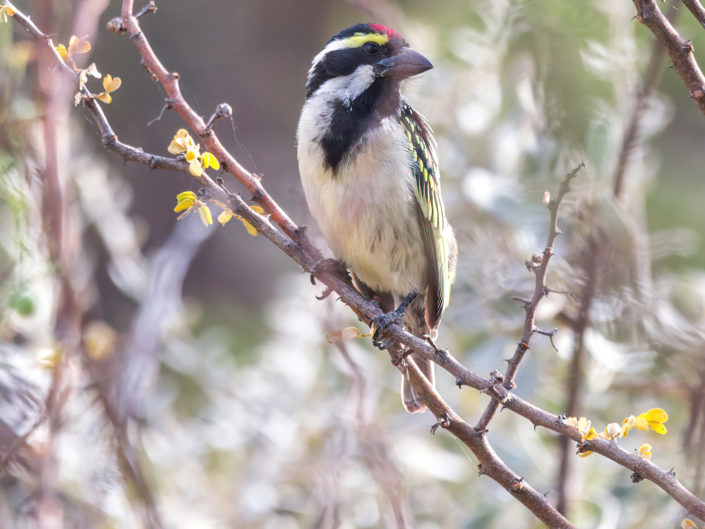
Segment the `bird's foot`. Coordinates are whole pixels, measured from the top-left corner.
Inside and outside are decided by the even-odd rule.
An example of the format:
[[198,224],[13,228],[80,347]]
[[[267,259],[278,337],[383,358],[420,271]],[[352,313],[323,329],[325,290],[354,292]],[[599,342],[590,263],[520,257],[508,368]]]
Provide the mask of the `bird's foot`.
[[373,330],[372,343],[381,350],[387,349],[393,341],[385,336],[386,332],[390,325],[394,324],[401,325],[403,321],[404,312],[408,307],[416,298],[419,294],[414,291],[407,296],[395,310],[376,317],[372,320],[370,325]]

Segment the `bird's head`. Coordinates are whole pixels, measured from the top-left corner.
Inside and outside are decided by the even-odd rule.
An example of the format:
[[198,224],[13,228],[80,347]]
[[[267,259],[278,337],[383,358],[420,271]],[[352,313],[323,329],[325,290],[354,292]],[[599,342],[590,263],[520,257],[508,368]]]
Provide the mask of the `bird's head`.
[[344,98],[353,99],[363,92],[376,80],[387,79],[392,83],[398,84],[402,80],[429,70],[434,66],[423,55],[409,47],[405,39],[398,33],[384,26],[375,24],[358,24],[343,30],[334,36],[314,59],[308,77],[306,88],[306,98],[310,97],[320,89],[331,89],[343,94]]

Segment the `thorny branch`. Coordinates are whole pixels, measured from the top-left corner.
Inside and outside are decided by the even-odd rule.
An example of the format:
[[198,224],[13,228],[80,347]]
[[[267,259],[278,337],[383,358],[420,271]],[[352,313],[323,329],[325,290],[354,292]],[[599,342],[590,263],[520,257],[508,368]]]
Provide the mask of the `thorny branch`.
[[[133,14],[133,0],[123,0],[122,19],[116,26],[118,33],[127,32],[140,53],[144,66],[166,89],[170,105],[199,136],[210,152],[214,154],[228,171],[250,191],[254,200],[264,208],[268,216],[262,216],[253,211],[240,196],[227,190],[222,179],[203,175],[196,180],[203,186],[205,198],[242,216],[264,236],[306,270],[331,289],[367,324],[382,313],[377,304],[363,297],[346,279],[327,267],[318,267],[321,254],[306,241],[304,229],[296,226],[262,186],[259,178],[242,167],[222,145],[215,134],[183,98],[178,87],[178,74],[168,72],[157,58]],[[535,330],[533,319],[536,304],[546,294],[545,279],[546,268],[557,234],[557,211],[560,200],[567,191],[569,182],[576,174],[571,173],[561,187],[556,199],[549,202],[552,230],[542,258],[535,263],[536,284],[541,285],[527,305],[527,323],[521,341],[509,365],[504,384],[484,378],[469,370],[446,351],[436,349],[422,339],[407,333],[399,325],[390,325],[385,332],[393,341],[430,359],[454,376],[457,382],[485,393],[496,403],[539,425],[577,442],[581,439],[580,432],[563,422],[563,417],[549,413],[511,394],[511,382],[528,347],[528,341]],[[506,466],[491,448],[483,431],[464,422],[425,380],[410,359],[401,368],[409,370],[415,389],[438,419],[438,425],[451,432],[468,445],[481,463],[481,473],[492,477],[550,527],[574,527],[553,508],[543,495],[538,493]],[[658,485],[690,512],[705,520],[705,503],[690,492],[678,481],[673,472],[668,472],[609,441],[596,439],[582,442],[586,449],[599,453]],[[151,168],[188,172],[187,163],[148,153],[119,141],[109,124],[99,104],[87,94],[83,102],[101,131],[105,147],[126,159],[141,163]],[[18,11],[14,18],[35,40],[53,48],[51,40],[26,17]]]
[[[600,248],[598,242],[591,236],[582,251],[581,261],[584,262],[585,284],[580,300],[580,308],[578,316],[573,326],[574,342],[569,368],[566,387],[567,394],[565,412],[569,416],[581,416],[581,399],[584,374],[584,360],[586,353],[585,334],[590,324],[590,313],[598,285],[598,260]],[[640,140],[641,126],[651,93],[661,76],[665,49],[657,39],[653,39],[650,57],[642,80],[635,96],[634,105],[624,135],[615,171],[612,178],[614,200],[620,202],[624,197],[625,179],[632,153]],[[571,470],[574,460],[570,444],[566,438],[560,438],[560,462],[556,487],[558,499],[557,505],[558,511],[566,515],[568,507],[568,488]],[[670,22],[674,21],[678,13],[676,7],[679,0],[670,0],[667,9],[667,17]]]
[[[508,368],[502,379],[503,386],[509,390],[514,389],[514,382],[520,363],[529,347],[531,336],[537,332],[535,321],[535,314],[539,303],[548,293],[546,282],[546,275],[556,239],[561,232],[558,226],[558,212],[560,204],[570,188],[571,181],[575,178],[580,170],[584,167],[584,162],[568,174],[561,184],[556,198],[549,198],[547,206],[550,212],[549,232],[543,254],[536,254],[525,264],[535,275],[535,286],[533,294],[530,300],[522,300],[526,314],[522,333],[512,358],[508,360]],[[490,400],[475,428],[482,433],[486,431],[490,422],[499,408],[501,402],[497,400]]]

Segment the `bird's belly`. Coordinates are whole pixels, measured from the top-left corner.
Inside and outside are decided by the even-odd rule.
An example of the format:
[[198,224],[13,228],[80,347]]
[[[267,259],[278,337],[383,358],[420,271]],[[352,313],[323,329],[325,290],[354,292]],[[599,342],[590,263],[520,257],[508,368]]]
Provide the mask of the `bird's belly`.
[[[363,149],[335,175],[323,167],[321,149],[315,142],[299,143],[299,157],[301,178],[309,208],[336,257],[344,261],[355,274],[372,289],[402,296],[421,288],[427,259],[423,245],[412,188],[413,182],[409,162],[405,151],[389,149]],[[398,152],[399,159],[394,159],[389,152]],[[387,131],[386,139],[397,141]],[[301,149],[309,149],[303,156]]]
[[[352,272],[374,290],[385,291],[402,296],[420,288],[424,258],[418,223],[409,204],[405,203],[390,204],[390,200],[383,203],[363,200],[356,194],[350,194],[350,200],[342,199],[338,205],[339,214],[334,217],[319,221],[325,236],[337,257],[346,262]],[[344,192],[339,195],[344,197],[348,194]]]

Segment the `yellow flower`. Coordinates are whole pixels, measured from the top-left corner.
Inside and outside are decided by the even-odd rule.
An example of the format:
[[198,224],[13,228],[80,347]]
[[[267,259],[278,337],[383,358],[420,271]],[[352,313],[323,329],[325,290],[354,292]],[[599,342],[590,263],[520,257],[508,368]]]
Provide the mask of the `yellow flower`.
[[110,96],[110,93],[116,91],[121,85],[121,79],[118,77],[113,78],[110,74],[106,74],[103,80],[104,93],[97,94],[97,98],[106,104],[110,104],[112,100],[112,96]]
[[[581,435],[581,439],[586,439],[594,430],[594,428],[591,428],[591,421],[584,417],[581,417],[578,419],[574,417],[570,417],[563,420],[564,424],[571,426],[577,429]],[[596,431],[595,434],[592,438],[596,437]]]
[[691,520],[686,518],[682,520],[680,525],[682,529],[693,529],[693,528],[697,529],[697,525]]
[[203,224],[207,227],[213,224],[212,214],[208,206],[197,198],[196,194],[191,191],[185,191],[177,195],[177,204],[174,209],[175,212],[183,211],[183,213],[177,217],[177,221],[184,218],[196,208]]
[[219,170],[220,165],[216,157],[212,153],[205,151],[201,156],[201,163],[204,169],[208,169],[210,167],[215,170]]
[[[192,176],[199,177],[202,175],[203,171],[200,161],[196,157],[190,161],[189,166],[189,171]],[[193,152],[188,150],[187,154],[187,158],[189,153]]]
[[175,212],[178,212],[191,209],[198,201],[197,197],[195,193],[191,191],[185,191],[177,195],[177,204],[174,209]]
[[647,422],[648,426],[657,433],[663,435],[667,433],[667,430],[663,423],[667,422],[669,418],[667,413],[662,408],[655,408],[639,415],[639,418],[643,418]]
[[617,423],[609,423],[605,428],[604,432],[600,436],[605,439],[613,441],[622,436],[622,427]]
[[73,59],[73,55],[84,54],[91,50],[91,46],[87,36],[79,38],[75,35],[72,35],[69,41],[68,47],[62,44],[57,45],[55,48],[58,53],[65,63],[75,70],[78,70]]
[[199,216],[204,225],[207,227],[213,224],[212,216],[210,210],[208,206],[202,203],[198,210]]
[[194,144],[192,139],[186,130],[182,128],[178,130],[168,147],[168,152],[175,155],[183,153],[187,151]]
[[8,16],[14,16],[16,12],[12,7],[8,6],[0,6],[0,22],[4,23],[8,22]]
[[70,56],[74,54],[85,54],[91,50],[91,45],[89,41],[87,36],[82,37],[79,39],[75,34],[70,37],[68,48],[68,55]]
[[631,415],[624,419],[622,423],[622,431],[621,433],[622,437],[627,437],[631,428],[635,428],[644,431],[648,431],[649,426],[645,418],[641,416],[637,417]]
[[200,177],[203,172],[203,168],[208,166],[202,165],[202,157],[206,156],[206,161],[215,169],[220,168],[217,160],[212,154],[208,153],[200,154],[200,145],[196,144],[186,130],[182,128],[178,130],[168,147],[168,152],[175,155],[185,153],[185,158],[189,163],[189,173],[196,177]]
[[[218,217],[218,222],[222,224],[223,226],[233,218],[240,220],[243,224],[248,233],[253,236],[257,236],[258,232],[256,228],[243,217],[236,214],[230,210],[226,208]],[[256,206],[249,206],[252,210],[261,215],[265,212],[262,207],[254,205]]]
[[651,460],[652,451],[651,450],[652,448],[650,444],[646,443],[640,446],[638,450],[638,456],[646,460]]

